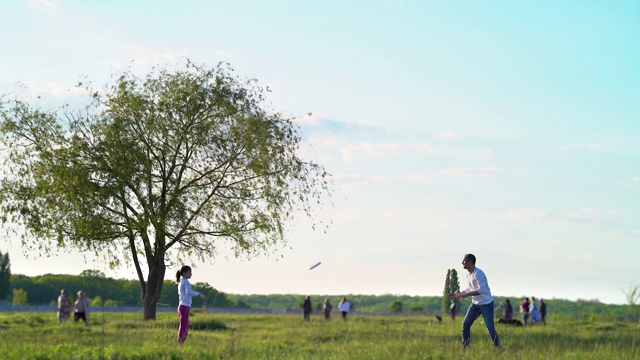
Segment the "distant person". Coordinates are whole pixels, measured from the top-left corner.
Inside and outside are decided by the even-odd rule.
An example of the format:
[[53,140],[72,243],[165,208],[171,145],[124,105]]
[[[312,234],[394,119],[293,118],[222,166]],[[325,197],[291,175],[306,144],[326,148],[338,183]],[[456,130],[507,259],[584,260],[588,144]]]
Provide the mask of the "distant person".
[[472,295],[472,299],[464,320],[462,330],[462,341],[463,349],[469,348],[470,340],[470,328],[477,318],[482,315],[494,347],[499,347],[500,341],[494,325],[494,304],[487,278],[483,271],[475,266],[476,262],[476,257],[472,254],[466,254],[462,261],[463,268],[469,272],[468,279],[468,287],[461,292],[449,294],[450,299],[460,300]]
[[541,297],[540,301],[540,305],[539,307],[541,322],[542,320],[543,325],[546,325],[546,321],[547,309],[546,302]]
[[457,305],[456,301],[457,300],[451,299],[451,303],[449,309],[450,314],[452,321],[455,321],[455,319],[457,312]]
[[537,302],[535,297],[531,295],[530,302],[530,311],[531,315],[530,319],[532,324],[541,321],[540,316],[538,308],[538,302]]
[[312,312],[312,305],[309,294],[308,296],[307,294],[303,303],[303,311],[304,321],[310,321],[310,316]]
[[529,322],[530,312],[530,304],[529,299],[525,297],[523,302],[520,305],[520,311],[523,316],[523,318],[524,326],[528,326]]
[[342,316],[343,320],[346,321],[347,319],[348,312],[350,311],[350,302],[347,301],[346,297],[343,297],[341,301],[338,306]]
[[86,325],[88,324],[87,320],[89,317],[90,310],[90,306],[91,302],[87,297],[84,291],[81,290],[77,292],[78,297],[75,303],[74,312],[74,322],[78,322],[79,319],[82,319]]
[[506,320],[511,320],[513,317],[513,309],[509,299],[506,299],[505,302],[500,305],[501,308],[503,313],[503,318]]
[[57,301],[58,307],[58,312],[57,316],[60,323],[64,322],[70,318],[71,309],[73,305],[73,300],[69,295],[67,289],[61,289],[61,291]]
[[178,284],[179,303],[178,310],[180,322],[178,332],[178,343],[183,344],[186,340],[188,334],[190,309],[192,304],[192,296],[198,296],[205,301],[206,297],[206,294],[192,290],[189,280],[192,275],[192,267],[184,265],[176,274],[176,280]]
[[330,320],[331,311],[332,309],[332,305],[329,300],[328,297],[323,304],[323,308],[324,316],[325,320]]

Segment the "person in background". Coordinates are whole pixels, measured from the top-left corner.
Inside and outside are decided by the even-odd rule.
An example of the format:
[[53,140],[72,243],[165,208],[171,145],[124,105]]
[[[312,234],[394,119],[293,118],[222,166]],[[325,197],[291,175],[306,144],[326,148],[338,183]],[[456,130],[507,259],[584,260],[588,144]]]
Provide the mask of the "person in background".
[[449,310],[450,312],[451,320],[455,322],[455,318],[457,313],[457,305],[455,300],[451,299],[451,302]]
[[346,297],[343,297],[338,307],[341,312],[342,317],[345,322],[347,319],[348,312],[350,311],[350,302],[347,301]]
[[206,297],[206,294],[192,290],[189,280],[192,275],[192,267],[184,265],[176,274],[176,280],[178,284],[179,303],[178,310],[180,322],[178,332],[178,343],[183,344],[186,340],[188,334],[190,309],[192,304],[192,296],[198,296],[205,301]]
[[525,297],[523,302],[520,305],[520,311],[523,316],[524,324],[524,326],[528,326],[530,314],[530,304],[529,299]]
[[310,316],[312,312],[312,305],[309,294],[308,296],[307,294],[303,303],[303,313],[304,321],[310,321]]
[[60,323],[64,322],[70,318],[71,309],[73,305],[73,301],[69,295],[66,289],[61,289],[60,296],[59,294],[57,305],[58,303],[58,319]]
[[328,298],[326,298],[324,303],[323,305],[323,309],[325,320],[330,320],[330,316],[332,308],[332,304],[330,302]]
[[531,295],[530,302],[530,311],[531,315],[530,320],[531,318],[531,323],[533,324],[540,321],[540,316],[538,308],[538,302],[537,302],[535,297]]
[[505,302],[500,305],[501,308],[503,313],[503,318],[507,320],[511,320],[513,317],[513,309],[509,299],[506,299]]
[[500,347],[500,341],[494,325],[494,304],[487,278],[483,271],[475,266],[476,262],[476,257],[472,254],[466,254],[463,258],[462,262],[463,268],[468,271],[468,287],[461,292],[449,294],[450,299],[461,300],[471,295],[472,299],[464,320],[462,330],[462,341],[463,349],[467,349],[470,343],[470,331],[471,327],[477,318],[482,315],[484,319],[485,325],[495,348]]
[[90,310],[90,306],[91,302],[87,297],[84,291],[81,290],[77,292],[78,297],[75,303],[74,312],[74,322],[78,322],[79,319],[83,319],[85,325],[88,325],[88,321]]
[[539,308],[541,321],[542,321],[543,325],[546,325],[546,321],[547,307],[545,302],[544,299],[541,298],[540,300],[540,304]]

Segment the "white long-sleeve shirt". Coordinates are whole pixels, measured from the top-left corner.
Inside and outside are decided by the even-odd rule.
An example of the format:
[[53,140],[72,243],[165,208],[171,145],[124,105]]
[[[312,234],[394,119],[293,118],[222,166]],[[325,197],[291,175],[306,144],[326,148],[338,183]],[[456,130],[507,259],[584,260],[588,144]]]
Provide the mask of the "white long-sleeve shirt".
[[350,302],[346,301],[347,302],[340,302],[338,307],[341,312],[349,312],[350,308]]
[[192,303],[192,296],[196,296],[200,294],[199,292],[193,290],[189,281],[182,277],[178,286],[179,301],[179,305],[188,306],[190,307]]
[[476,305],[483,305],[490,304],[493,300],[486,276],[482,270],[476,267],[472,273],[467,276],[469,285],[463,292],[479,291],[480,295],[476,295],[472,296],[472,303]]

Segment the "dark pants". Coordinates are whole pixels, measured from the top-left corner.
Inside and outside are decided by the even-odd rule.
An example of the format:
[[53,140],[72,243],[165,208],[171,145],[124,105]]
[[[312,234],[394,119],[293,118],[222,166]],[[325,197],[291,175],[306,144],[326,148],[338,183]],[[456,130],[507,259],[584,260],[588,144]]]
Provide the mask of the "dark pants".
[[347,316],[348,312],[344,311],[341,311],[341,312],[343,319],[344,320],[346,321]]
[[306,311],[303,312],[304,318],[305,321],[309,321],[310,319],[311,311],[304,310]]
[[77,312],[75,313],[74,314],[74,321],[77,322],[78,322],[79,319],[82,319],[86,326],[87,322],[86,317],[84,312]]
[[325,320],[330,320],[330,311],[324,311],[324,314]]
[[492,301],[490,304],[480,305],[471,304],[464,319],[462,331],[462,340],[463,348],[468,348],[470,341],[470,329],[475,320],[481,315],[483,316],[486,327],[493,343],[496,348],[500,345],[499,338],[494,325],[494,304]]

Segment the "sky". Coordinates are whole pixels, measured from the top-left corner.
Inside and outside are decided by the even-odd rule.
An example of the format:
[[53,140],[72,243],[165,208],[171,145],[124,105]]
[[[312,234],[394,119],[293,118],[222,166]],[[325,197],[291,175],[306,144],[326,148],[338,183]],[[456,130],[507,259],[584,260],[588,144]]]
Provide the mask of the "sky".
[[[487,275],[492,293],[498,296],[598,300],[605,303],[626,304],[625,292],[640,284],[640,5],[637,1],[600,2],[596,1],[321,1],[93,1],[19,0],[0,2],[0,26],[4,49],[0,64],[0,94],[36,95],[53,104],[73,101],[80,92],[73,85],[85,78],[102,87],[127,68],[143,76],[155,65],[175,66],[187,60],[212,66],[221,61],[230,63],[239,77],[254,78],[271,89],[268,108],[296,117],[303,136],[300,156],[323,164],[334,180],[332,202],[316,213],[331,226],[315,231],[303,217],[290,224],[286,247],[275,248],[272,256],[250,259],[219,256],[207,263],[195,262],[192,282],[207,282],[222,292],[238,294],[396,294],[441,296],[448,268],[458,270],[464,289],[466,277],[460,261],[466,253],[476,254],[477,264]],[[19,240],[0,238],[0,251],[10,253],[12,273],[32,276],[47,273],[78,274],[85,269],[97,269],[112,277],[136,279],[132,268],[111,269],[76,250],[67,250],[54,256],[40,258],[21,250]],[[180,263],[167,270],[167,279],[171,279]]]

